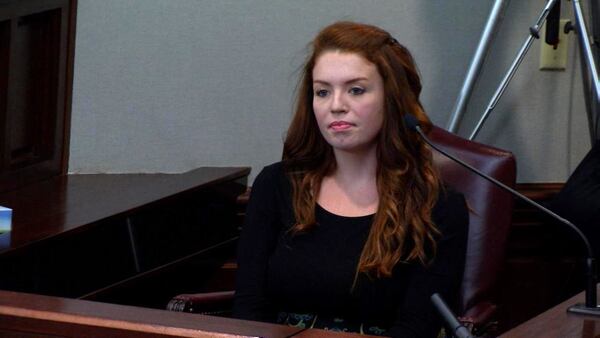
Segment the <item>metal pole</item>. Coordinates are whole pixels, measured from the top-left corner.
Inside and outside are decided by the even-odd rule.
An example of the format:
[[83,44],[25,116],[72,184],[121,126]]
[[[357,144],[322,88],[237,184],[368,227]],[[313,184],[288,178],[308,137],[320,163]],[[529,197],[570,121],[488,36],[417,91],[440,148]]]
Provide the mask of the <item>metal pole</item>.
[[596,100],[600,100],[600,85],[597,68],[595,64],[587,29],[584,16],[581,7],[580,0],[573,0],[573,8],[576,20],[576,26],[577,28],[579,41],[587,63],[588,69],[590,71],[592,79],[592,84],[594,88],[595,98]]
[[590,125],[590,135],[593,146],[596,138],[596,126],[594,122],[598,116],[594,117],[592,111],[593,107],[597,107],[600,101],[600,83],[597,69],[592,51],[584,16],[582,10],[580,0],[573,0],[573,10],[575,17],[576,26],[583,66],[584,62],[587,66],[587,71],[592,88],[589,87],[585,78],[585,74],[582,74],[585,88],[593,95],[587,95],[586,98],[589,101],[586,107],[588,111],[588,121]]
[[583,50],[583,48],[580,48],[580,64],[584,98],[585,106],[588,119],[588,126],[591,143],[593,146],[595,138],[594,135],[596,134],[595,130],[594,115],[594,110],[597,105],[594,102],[592,98],[593,94],[590,84],[592,80],[589,72],[586,66],[586,62]]
[[514,75],[517,69],[522,62],[534,39],[539,38],[539,31],[547,16],[557,0],[549,0],[537,20],[535,25],[529,28],[530,33],[505,76],[501,82],[495,93],[490,101],[486,110],[482,115],[476,126],[469,137],[469,140],[473,140],[477,135],[486,119],[488,118],[490,113],[494,109]]
[[509,0],[496,0],[489,15],[486,25],[482,34],[474,56],[469,67],[468,71],[458,97],[450,120],[447,127],[450,132],[456,133],[458,129],[475,84],[481,70],[491,42],[502,19],[505,7]]
[[[589,2],[591,10],[590,9],[591,17],[592,44],[592,48],[594,55],[594,59],[597,66],[600,61],[600,4],[595,0],[590,0]],[[600,102],[596,101],[593,109],[594,115],[594,119],[593,131],[592,135],[594,138],[592,141],[594,145],[597,140],[600,140]]]

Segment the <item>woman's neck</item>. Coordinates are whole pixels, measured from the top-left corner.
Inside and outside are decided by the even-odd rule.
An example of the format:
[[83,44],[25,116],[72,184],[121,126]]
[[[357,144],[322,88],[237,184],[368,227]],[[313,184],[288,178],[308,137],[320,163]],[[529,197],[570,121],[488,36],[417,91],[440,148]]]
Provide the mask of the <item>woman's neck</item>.
[[360,154],[335,151],[336,164],[336,168],[333,173],[323,178],[317,200],[320,205],[327,210],[333,213],[344,216],[361,216],[375,213],[377,209],[379,200],[378,196],[376,175],[377,169],[376,151]]
[[341,183],[345,183],[350,184],[354,182],[375,182],[377,169],[377,158],[375,148],[371,149],[371,150],[359,153],[334,150],[334,154],[336,162],[336,169],[331,176]]

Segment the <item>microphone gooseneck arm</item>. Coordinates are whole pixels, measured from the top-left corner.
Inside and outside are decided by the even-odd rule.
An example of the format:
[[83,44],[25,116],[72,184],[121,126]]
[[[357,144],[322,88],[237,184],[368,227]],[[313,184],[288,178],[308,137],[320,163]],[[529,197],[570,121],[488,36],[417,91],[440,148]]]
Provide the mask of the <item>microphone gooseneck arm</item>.
[[582,231],[569,221],[543,206],[497,180],[481,172],[467,163],[451,155],[447,152],[431,142],[420,127],[417,120],[413,115],[405,114],[404,121],[408,129],[417,132],[426,143],[434,149],[474,173],[504,190],[509,192],[514,196],[521,200],[526,202],[535,208],[564,224],[576,232],[579,237],[583,241],[587,251],[586,268],[586,279],[585,306],[580,309],[569,309],[569,311],[600,316],[600,310],[597,306],[596,289],[596,264],[593,249],[589,241]]
[[430,298],[434,306],[437,310],[452,332],[453,336],[460,338],[471,338],[473,337],[470,332],[465,326],[460,323],[447,305],[438,293],[434,293]]

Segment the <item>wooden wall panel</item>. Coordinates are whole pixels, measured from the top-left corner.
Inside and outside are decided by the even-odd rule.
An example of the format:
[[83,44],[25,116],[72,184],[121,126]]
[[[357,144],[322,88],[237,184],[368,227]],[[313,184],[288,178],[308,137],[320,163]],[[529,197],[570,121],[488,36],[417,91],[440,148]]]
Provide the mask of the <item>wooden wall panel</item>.
[[[6,125],[7,103],[8,74],[9,64],[10,27],[11,22],[10,20],[0,21],[0,131],[4,136],[6,133]],[[0,173],[6,170],[5,160],[3,161],[5,150],[0,146]]]
[[[500,331],[508,330],[565,300],[582,290],[584,286],[583,263],[585,258],[581,243],[572,230],[553,221],[550,217],[521,201],[516,201],[504,268],[499,287],[499,296],[500,312],[499,323]],[[540,204],[547,205],[562,188],[563,183],[537,183],[535,184],[518,184],[517,190]]]
[[74,43],[76,0],[9,0],[0,4],[0,79],[0,170],[0,192],[14,189],[29,183],[66,173],[67,168],[72,82],[72,68]]

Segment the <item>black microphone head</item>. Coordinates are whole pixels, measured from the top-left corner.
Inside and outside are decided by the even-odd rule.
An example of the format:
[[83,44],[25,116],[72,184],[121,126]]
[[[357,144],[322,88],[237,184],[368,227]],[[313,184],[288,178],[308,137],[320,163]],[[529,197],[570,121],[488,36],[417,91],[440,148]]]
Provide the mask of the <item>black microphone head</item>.
[[417,131],[417,127],[419,127],[419,122],[415,116],[411,114],[406,114],[403,116],[405,124],[408,129],[412,131]]

